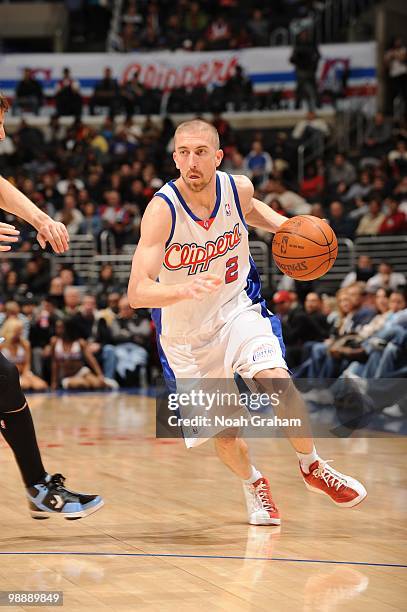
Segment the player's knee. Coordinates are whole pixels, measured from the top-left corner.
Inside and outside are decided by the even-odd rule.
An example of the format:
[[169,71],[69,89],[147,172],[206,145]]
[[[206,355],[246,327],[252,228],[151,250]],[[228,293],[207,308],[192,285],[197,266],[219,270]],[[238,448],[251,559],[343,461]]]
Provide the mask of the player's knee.
[[20,383],[20,378],[18,370],[16,366],[5,359],[1,360],[0,377],[0,412],[6,412],[13,409],[19,408],[24,404],[25,400]]

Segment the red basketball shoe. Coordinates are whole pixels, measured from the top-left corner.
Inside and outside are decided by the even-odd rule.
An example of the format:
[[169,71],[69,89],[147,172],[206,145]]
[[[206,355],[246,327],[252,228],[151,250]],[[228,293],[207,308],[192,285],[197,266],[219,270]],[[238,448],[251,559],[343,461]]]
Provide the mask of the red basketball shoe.
[[339,472],[335,470],[329,465],[330,461],[319,460],[314,462],[310,467],[310,471],[308,474],[303,471],[300,464],[300,469],[307,488],[311,491],[328,495],[336,505],[343,507],[353,507],[363,501],[367,494],[367,492],[363,485],[355,479]]
[[243,487],[247,506],[248,516],[248,522],[252,525],[280,525],[281,522],[279,512],[275,504],[272,499],[268,478],[262,477],[252,484],[243,483]]

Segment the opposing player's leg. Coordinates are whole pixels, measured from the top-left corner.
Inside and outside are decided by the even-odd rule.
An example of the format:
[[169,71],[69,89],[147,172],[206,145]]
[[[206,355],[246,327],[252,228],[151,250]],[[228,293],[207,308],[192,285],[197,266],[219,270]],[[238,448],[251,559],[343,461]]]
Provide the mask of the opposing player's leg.
[[69,491],[64,485],[64,478],[61,474],[49,475],[44,468],[37,442],[30,410],[20,385],[18,369],[0,354],[0,429],[3,436],[13,451],[25,485],[31,516],[35,518],[47,518],[52,515],[73,519],[82,518],[98,510],[103,504],[102,498],[96,495],[90,495]]
[[341,507],[352,507],[357,505],[366,497],[367,493],[363,485],[354,478],[341,473],[333,469],[330,465],[330,461],[325,461],[318,456],[312,436],[310,423],[306,405],[301,395],[295,386],[287,370],[283,368],[272,368],[262,370],[254,375],[254,379],[260,388],[270,395],[277,392],[280,400],[274,409],[278,417],[282,419],[297,419],[300,423],[298,430],[289,425],[284,431],[296,452],[299,459],[301,473],[306,486],[310,491],[328,495],[335,504]]

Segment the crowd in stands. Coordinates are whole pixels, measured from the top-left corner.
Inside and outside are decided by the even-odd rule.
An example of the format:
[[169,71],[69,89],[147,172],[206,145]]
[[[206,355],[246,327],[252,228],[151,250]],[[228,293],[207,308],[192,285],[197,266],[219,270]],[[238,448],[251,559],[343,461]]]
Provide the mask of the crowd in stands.
[[128,0],[124,6],[119,32],[120,36],[116,49],[123,52],[139,50],[147,51],[161,49],[197,51],[208,50],[237,49],[258,46],[269,46],[272,32],[280,28],[287,28],[293,19],[310,20],[324,9],[325,2],[312,0],[301,2],[293,0],[266,0],[260,3],[254,3],[247,0],[222,0],[218,2],[211,0],[195,0],[191,2],[180,0],[174,3],[167,0],[156,2],[137,0]]
[[[77,270],[61,265],[57,275],[51,279],[49,259],[36,250],[34,233],[31,228],[3,212],[1,220],[15,223],[22,233],[18,252],[33,253],[27,262],[4,258],[1,262],[1,289],[0,336],[7,338],[4,347],[19,366],[24,386],[35,387],[94,388],[151,381],[151,373],[159,370],[149,312],[130,310],[125,294],[126,288],[109,265],[102,267],[98,284],[89,286],[89,279],[80,277]],[[126,245],[134,246],[138,242],[141,217],[149,200],[164,182],[174,177],[175,169],[171,155],[174,125],[168,117],[159,125],[148,117],[140,127],[130,119],[118,125],[108,116],[99,130],[77,120],[65,128],[55,116],[44,131],[22,120],[16,132],[0,143],[0,161],[3,176],[14,182],[29,198],[53,217],[65,223],[71,236],[91,233],[98,242],[102,230],[112,237],[112,254],[119,254]],[[329,220],[338,237],[355,239],[359,236],[406,235],[407,191],[407,127],[378,114],[367,123],[363,148],[355,156],[337,152],[311,163],[302,182],[297,183],[296,152],[299,144],[313,138],[326,140],[332,130],[325,121],[314,113],[308,113],[292,131],[241,132],[234,130],[220,114],[214,115],[213,122],[219,131],[225,156],[221,169],[234,174],[246,174],[254,181],[256,195],[275,210],[289,216],[309,213]],[[365,253],[336,295],[320,296],[317,287],[303,283],[289,284],[286,276],[268,297],[269,305],[284,322],[289,364],[292,369],[305,363],[306,375],[318,371],[321,357],[334,376],[340,375],[356,357],[349,349],[363,349],[363,357],[369,365],[368,340],[364,326],[376,321],[370,328],[375,336],[383,331],[387,343],[388,329],[405,328],[404,275],[394,270],[385,261],[376,269]],[[338,344],[337,339],[345,334],[361,332],[359,345]],[[271,236],[259,230],[251,230],[251,238],[270,242]],[[397,340],[403,347],[404,337],[399,329]],[[368,315],[359,319],[361,309]]]

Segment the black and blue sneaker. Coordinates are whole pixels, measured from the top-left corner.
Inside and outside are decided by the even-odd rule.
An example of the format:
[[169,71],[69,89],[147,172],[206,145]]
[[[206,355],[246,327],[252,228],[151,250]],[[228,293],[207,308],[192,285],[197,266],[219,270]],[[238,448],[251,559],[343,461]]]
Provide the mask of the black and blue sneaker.
[[51,476],[47,474],[42,481],[26,490],[29,503],[30,515],[35,519],[46,519],[52,516],[56,516],[70,520],[75,520],[86,517],[100,509],[104,503],[102,498],[97,495],[89,495],[71,491],[64,487],[65,477],[58,473]]

